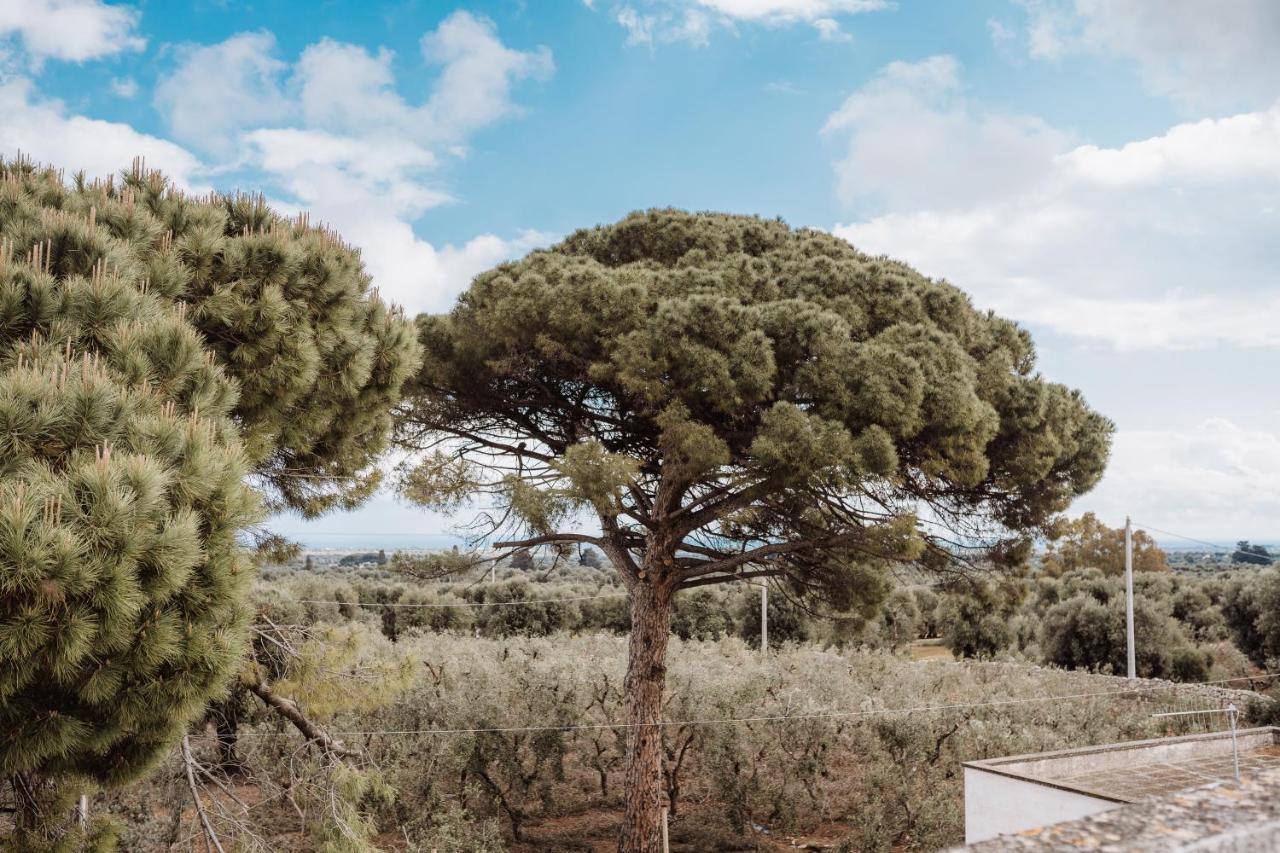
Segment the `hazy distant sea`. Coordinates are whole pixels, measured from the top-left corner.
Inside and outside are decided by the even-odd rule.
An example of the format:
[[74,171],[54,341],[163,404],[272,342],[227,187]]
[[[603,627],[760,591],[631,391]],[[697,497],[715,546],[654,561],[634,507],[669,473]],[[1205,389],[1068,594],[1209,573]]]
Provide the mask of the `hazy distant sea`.
[[[469,541],[463,536],[439,533],[353,532],[331,533],[295,532],[284,530],[274,530],[292,541],[301,543],[306,549],[352,551],[377,550],[428,550],[447,549],[456,545],[461,548],[467,547]],[[1203,552],[1213,550],[1205,545],[1199,545],[1178,540],[1157,539],[1157,544],[1168,552]],[[1234,550],[1235,541],[1213,542],[1224,554]],[[1280,548],[1269,542],[1256,542],[1253,544],[1264,544],[1275,553]]]
[[456,545],[462,548],[468,544],[465,538],[448,534],[391,533],[385,532],[359,533],[331,533],[293,532],[280,530],[276,532],[295,542],[300,543],[305,549],[354,551],[361,550],[426,550],[447,549]]

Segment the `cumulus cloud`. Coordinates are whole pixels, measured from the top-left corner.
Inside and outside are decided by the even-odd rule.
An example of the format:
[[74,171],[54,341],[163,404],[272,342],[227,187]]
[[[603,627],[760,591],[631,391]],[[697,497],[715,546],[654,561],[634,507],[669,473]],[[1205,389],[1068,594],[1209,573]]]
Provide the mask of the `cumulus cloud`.
[[1028,13],[1027,36],[1031,55],[1052,60],[1072,53],[1087,52],[1112,55],[1134,62],[1146,85],[1154,92],[1168,96],[1187,108],[1220,107],[1235,109],[1267,105],[1280,96],[1280,5],[1271,0],[1220,0],[1211,4],[1195,0],[1018,0]]
[[554,68],[548,49],[517,50],[502,44],[491,21],[459,10],[419,40],[421,64],[438,71],[433,83],[420,100],[405,99],[397,85],[393,53],[329,39],[309,45],[292,64],[281,58],[274,38],[269,33],[242,33],[216,45],[184,47],[177,67],[157,86],[156,103],[175,135],[213,160],[213,171],[246,176],[290,208],[306,209],[362,250],[367,265],[382,293],[411,311],[444,309],[479,270],[549,240],[533,230],[508,238],[485,234],[457,246],[437,246],[417,236],[413,224],[427,211],[453,199],[439,187],[438,172],[445,160],[460,155],[475,132],[521,111],[512,94],[519,81],[546,78]]
[[144,156],[149,166],[164,170],[181,186],[193,189],[205,189],[198,181],[201,165],[197,157],[187,150],[169,141],[138,132],[126,124],[91,119],[70,113],[60,101],[40,99],[35,93],[34,84],[28,79],[16,78],[0,84],[0,112],[5,118],[0,124],[0,150],[12,155],[20,151],[30,154],[37,152],[41,162],[63,168],[70,172],[81,170],[92,176],[103,176],[117,172],[138,155]]
[[213,46],[183,46],[178,67],[156,85],[154,103],[166,120],[171,134],[177,139],[207,153],[220,157],[234,154],[238,131],[261,123],[288,120],[294,108],[281,91],[280,76],[287,66],[273,55],[276,48],[274,36],[266,32],[241,33]]
[[122,78],[113,78],[110,85],[112,92],[117,96],[126,99],[131,99],[136,97],[139,91],[139,87],[135,79],[131,77],[126,77]]
[[1230,540],[1273,536],[1280,513],[1280,435],[1272,430],[1247,429],[1226,418],[1211,418],[1185,429],[1121,430],[1116,434],[1107,477],[1094,491],[1079,501],[1075,510],[1096,512],[1112,525],[1120,525],[1127,514],[1138,522],[1191,537]]
[[917,63],[892,62],[852,95],[828,118],[823,133],[846,141],[846,152],[836,163],[837,192],[847,204],[880,204],[895,209],[929,206],[951,207],[1010,195],[1038,181],[1047,161],[1069,144],[1069,137],[1034,117],[985,112],[962,97],[959,64],[951,56],[934,56]]
[[651,47],[657,44],[684,42],[696,47],[703,47],[709,44],[712,22],[709,16],[696,8],[666,8],[646,13],[641,12],[633,6],[623,5],[615,11],[615,21],[627,31],[627,44]]
[[735,20],[757,21],[769,23],[791,23],[797,21],[813,22],[817,20],[843,14],[853,14],[887,9],[892,5],[886,0],[695,0],[698,4]]
[[842,30],[840,22],[833,18],[818,18],[813,21],[812,25],[818,33],[820,40],[835,42],[847,42],[852,41],[852,36]]
[[[733,30],[737,24],[760,24],[774,27],[803,23],[813,26],[821,40],[838,42],[851,40],[851,36],[842,30],[838,17],[893,8],[889,0],[637,0],[613,5],[611,15],[627,31],[627,44],[646,46],[682,42],[698,47],[707,45],[715,28]],[[598,5],[593,0],[584,4],[594,10]]]
[[846,153],[836,163],[837,187],[845,200],[870,212],[834,230],[864,250],[900,257],[931,275],[948,277],[974,295],[977,302],[1023,321],[1124,349],[1205,347],[1221,344],[1280,347],[1279,244],[1274,240],[1280,203],[1280,104],[1259,112],[1177,125],[1162,135],[1112,148],[1082,143],[1032,117],[988,112],[963,97],[955,61],[936,57],[921,63],[891,65],[831,116],[825,133],[843,142]]
[[99,0],[0,0],[0,39],[17,39],[28,59],[37,64],[47,59],[78,62],[98,59],[129,51],[142,50],[146,41],[135,32],[140,13],[128,6],[109,5]]

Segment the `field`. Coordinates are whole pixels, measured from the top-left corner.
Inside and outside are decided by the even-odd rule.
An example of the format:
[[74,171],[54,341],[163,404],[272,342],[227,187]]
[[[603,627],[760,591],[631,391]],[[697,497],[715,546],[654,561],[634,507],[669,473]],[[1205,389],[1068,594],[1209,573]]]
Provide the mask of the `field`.
[[[324,644],[323,662],[279,684],[358,754],[349,763],[325,762],[277,717],[252,714],[241,725],[235,748],[244,771],[231,777],[216,771],[199,786],[210,819],[229,850],[357,850],[360,835],[388,850],[580,851],[613,849],[621,799],[621,694],[626,639],[602,635],[485,639],[450,634],[414,633],[394,644],[359,623],[314,628],[298,642]],[[1215,688],[1144,681],[1132,693],[1123,679],[1009,663],[911,661],[910,656],[789,646],[766,659],[735,639],[673,643],[664,716],[665,788],[675,805],[671,826],[674,850],[931,850],[960,841],[963,829],[961,762],[971,759],[1181,732],[1149,715],[1172,708],[1218,707],[1226,693]],[[123,818],[125,850],[200,849],[199,829],[180,755],[175,754],[142,785],[98,798],[92,807]],[[216,745],[210,728],[190,741],[198,762],[213,767]]]

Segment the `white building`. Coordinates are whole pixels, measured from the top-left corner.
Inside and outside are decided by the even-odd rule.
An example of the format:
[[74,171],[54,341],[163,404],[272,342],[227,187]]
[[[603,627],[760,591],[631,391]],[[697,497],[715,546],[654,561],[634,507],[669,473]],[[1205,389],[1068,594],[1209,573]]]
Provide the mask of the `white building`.
[[[964,764],[966,845],[1098,813],[1216,782],[1235,779],[1235,759],[1230,731],[1140,741],[968,762]],[[1280,729],[1268,727],[1238,731],[1236,741],[1241,778],[1280,767]]]

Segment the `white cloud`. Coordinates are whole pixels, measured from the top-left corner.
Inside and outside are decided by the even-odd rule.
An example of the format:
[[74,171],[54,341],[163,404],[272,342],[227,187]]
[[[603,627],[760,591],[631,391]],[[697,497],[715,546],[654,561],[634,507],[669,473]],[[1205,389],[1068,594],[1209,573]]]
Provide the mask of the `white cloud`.
[[947,208],[1007,196],[1039,181],[1047,161],[1068,144],[1069,137],[1033,117],[984,112],[962,97],[958,63],[951,56],[934,56],[917,63],[893,62],[852,95],[828,119],[823,132],[832,138],[847,135],[846,154],[836,163],[837,193],[848,204],[881,202],[892,210],[925,206]]
[[[838,17],[892,8],[893,4],[887,0],[634,0],[627,3],[617,3],[611,8],[615,21],[627,31],[627,44],[652,47],[658,44],[682,42],[698,47],[707,45],[715,27],[732,30],[739,24],[760,24],[773,27],[804,23],[813,26],[822,41],[849,41],[852,37],[842,30]],[[590,2],[587,8],[596,9],[596,3]]]
[[424,109],[436,127],[444,134],[460,137],[506,116],[516,110],[510,96],[512,83],[528,78],[543,79],[552,73],[554,66],[550,51],[545,46],[526,52],[509,49],[497,39],[492,23],[458,11],[441,23],[437,30],[425,34],[420,41],[424,58],[443,67],[440,77]]
[[616,10],[615,19],[628,33],[627,44],[651,47],[660,43],[684,42],[696,47],[705,47],[709,42],[712,25],[710,18],[698,9],[688,8],[681,10],[663,10],[650,14],[642,14],[634,7],[624,5]]
[[142,50],[146,41],[135,33],[139,13],[130,6],[109,5],[99,0],[0,0],[0,38],[17,37],[26,55],[37,64],[46,59],[80,62],[111,56],[122,52]]
[[820,40],[834,42],[852,42],[852,36],[841,29],[840,22],[832,18],[817,18],[812,23],[819,35]]
[[314,182],[305,187],[295,184],[290,188],[313,195],[303,196],[313,219],[333,227],[350,243],[360,248],[366,268],[382,294],[404,307],[410,316],[423,311],[447,311],[475,275],[502,261],[512,259],[553,241],[552,235],[536,231],[526,231],[509,240],[492,234],[479,235],[458,246],[447,244],[440,246],[419,238],[402,210],[380,203],[372,186],[337,170],[315,172]]
[[735,20],[754,21],[769,23],[790,23],[798,21],[813,22],[822,18],[830,18],[835,15],[861,13],[888,9],[893,5],[885,0],[697,0],[698,4]]
[[531,51],[511,50],[498,41],[491,22],[457,11],[421,39],[423,60],[442,69],[429,97],[421,104],[411,105],[396,91],[392,52],[384,50],[372,55],[362,47],[326,39],[304,50],[294,76],[306,125],[364,137],[388,131],[404,135],[422,144],[462,140],[476,130],[518,111],[510,95],[514,84],[527,78],[544,79],[554,70],[550,53],[544,46]]
[[198,159],[188,151],[171,142],[138,132],[126,124],[91,119],[69,113],[61,102],[36,98],[34,84],[27,79],[17,78],[0,84],[0,112],[5,118],[0,124],[0,150],[12,156],[19,151],[38,156],[41,162],[65,169],[70,173],[82,169],[90,176],[106,176],[128,166],[134,156],[145,156],[148,166],[163,170],[181,186],[194,189],[204,189],[196,180],[201,167]]
[[1079,501],[1073,511],[1094,511],[1115,526],[1128,514],[1137,522],[1197,538],[1227,539],[1276,537],[1280,530],[1280,434],[1270,430],[1248,429],[1222,417],[1213,417],[1187,429],[1121,430],[1116,434],[1107,476],[1097,489]]
[[930,275],[945,276],[973,294],[977,303],[1025,322],[1124,349],[1208,347],[1221,344],[1280,348],[1280,242],[1274,240],[1280,201],[1280,103],[1266,111],[1178,125],[1162,135],[1115,148],[1076,144],[1069,136],[1028,117],[989,113],[961,96],[956,64],[935,58],[919,64],[892,66],[854,95],[828,121],[827,135],[847,134],[848,154],[836,164],[839,191],[850,201],[875,211],[834,230],[862,249],[901,258]]
[[266,32],[238,34],[218,44],[207,46],[187,46],[181,49],[181,60],[175,71],[160,80],[155,91],[154,104],[165,118],[174,137],[202,151],[221,158],[231,157],[235,150],[237,135],[241,129],[261,124],[287,121],[294,108],[281,91],[280,78],[287,66],[273,55],[276,49],[274,36]]
[[122,78],[113,78],[110,85],[112,92],[119,97],[126,99],[131,99],[137,96],[139,91],[139,87],[135,79],[131,77],[126,77]]
[[1077,52],[1092,52],[1117,56],[1134,62],[1147,86],[1156,93],[1169,96],[1188,108],[1212,106],[1234,109],[1267,105],[1280,96],[1280,4],[1270,0],[1218,0],[1210,4],[1197,0],[1019,0],[1028,12],[1028,38],[1031,55],[1051,59]]
[[313,220],[326,222],[362,251],[367,267],[383,294],[413,311],[445,309],[477,271],[548,240],[546,235],[528,231],[510,240],[486,233],[459,246],[437,247],[415,235],[414,224],[426,211],[453,200],[439,185],[437,173],[444,159],[465,155],[465,146],[477,131],[521,110],[513,98],[514,87],[522,80],[544,78],[554,70],[550,52],[544,47],[523,51],[504,46],[490,21],[459,10],[420,39],[421,61],[440,70],[433,83],[416,103],[399,94],[392,52],[326,39],[307,47],[292,66],[279,58],[275,40],[267,33],[243,33],[216,45],[186,48],[175,71],[160,82],[155,100],[176,135],[216,160],[215,171],[237,174],[265,188],[285,206],[310,210]]
[[992,18],[987,20],[987,28],[993,44],[999,47],[1007,44],[1017,38],[1017,34],[1014,30],[997,19]]

